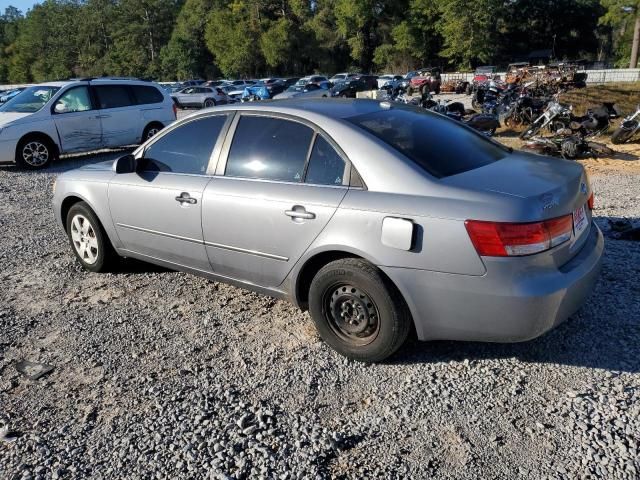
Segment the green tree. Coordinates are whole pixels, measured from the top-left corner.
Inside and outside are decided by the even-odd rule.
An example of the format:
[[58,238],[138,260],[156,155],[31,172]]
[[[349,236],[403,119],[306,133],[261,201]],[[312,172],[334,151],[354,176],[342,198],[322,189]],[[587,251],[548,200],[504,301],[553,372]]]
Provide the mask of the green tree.
[[18,37],[19,31],[21,24],[24,19],[21,12],[16,7],[8,6],[0,17],[0,83],[7,82],[9,78],[10,60],[15,50],[15,43]]
[[638,61],[638,54],[640,47],[640,0],[602,0],[602,5],[606,10],[600,21],[602,24],[610,26],[613,30],[614,45],[616,54],[617,65],[623,67],[629,66],[633,68],[637,67]]
[[178,14],[175,26],[168,44],[162,48],[161,55],[162,71],[167,78],[188,79],[188,78],[212,76],[216,71],[213,62],[213,57],[205,45],[205,31],[207,23],[207,18],[214,5],[213,0],[187,0]]

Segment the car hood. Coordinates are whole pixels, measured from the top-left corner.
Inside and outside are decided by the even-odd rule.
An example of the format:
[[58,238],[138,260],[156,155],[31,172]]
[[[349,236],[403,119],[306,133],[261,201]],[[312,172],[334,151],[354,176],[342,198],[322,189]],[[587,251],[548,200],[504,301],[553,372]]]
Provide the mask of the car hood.
[[32,115],[32,113],[10,112],[0,112],[0,126],[6,125],[16,120]]

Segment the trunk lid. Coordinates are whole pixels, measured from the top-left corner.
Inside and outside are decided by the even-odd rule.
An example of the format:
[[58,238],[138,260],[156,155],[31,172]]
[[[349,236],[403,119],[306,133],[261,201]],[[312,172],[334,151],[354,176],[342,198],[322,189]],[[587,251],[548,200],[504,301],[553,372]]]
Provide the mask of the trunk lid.
[[[478,218],[477,220],[517,222],[534,222],[576,213],[574,221],[574,233],[570,241],[541,254],[551,253],[558,265],[564,264],[576,254],[587,239],[590,230],[592,214],[587,204],[591,191],[585,170],[579,163],[550,157],[520,152],[515,152],[501,160],[482,167],[442,179],[443,184],[473,190],[498,193],[509,197],[517,207],[507,208],[501,212],[486,211],[486,218]],[[579,216],[583,207],[587,223],[586,228],[576,230],[576,220]]]

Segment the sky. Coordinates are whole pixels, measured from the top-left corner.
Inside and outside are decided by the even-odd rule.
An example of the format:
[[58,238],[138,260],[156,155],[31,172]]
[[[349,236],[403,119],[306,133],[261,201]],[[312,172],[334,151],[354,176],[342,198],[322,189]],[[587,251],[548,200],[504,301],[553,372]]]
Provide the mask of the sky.
[[0,0],[0,13],[4,13],[5,8],[9,6],[13,6],[21,10],[24,14],[29,9],[35,4],[41,2],[34,0]]

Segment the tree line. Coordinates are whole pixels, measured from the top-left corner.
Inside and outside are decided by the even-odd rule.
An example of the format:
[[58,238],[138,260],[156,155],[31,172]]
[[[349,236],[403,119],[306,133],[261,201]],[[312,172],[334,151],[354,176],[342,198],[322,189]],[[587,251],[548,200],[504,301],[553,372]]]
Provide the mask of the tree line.
[[247,77],[345,71],[390,71],[403,73],[413,68],[429,65],[450,69],[470,69],[481,64],[503,64],[526,56],[533,50],[549,50],[556,59],[613,60],[628,67],[634,23],[640,8],[640,0],[46,0],[24,13],[9,6],[0,17],[0,83],[36,82],[82,76],[119,75],[171,80],[192,78]]

